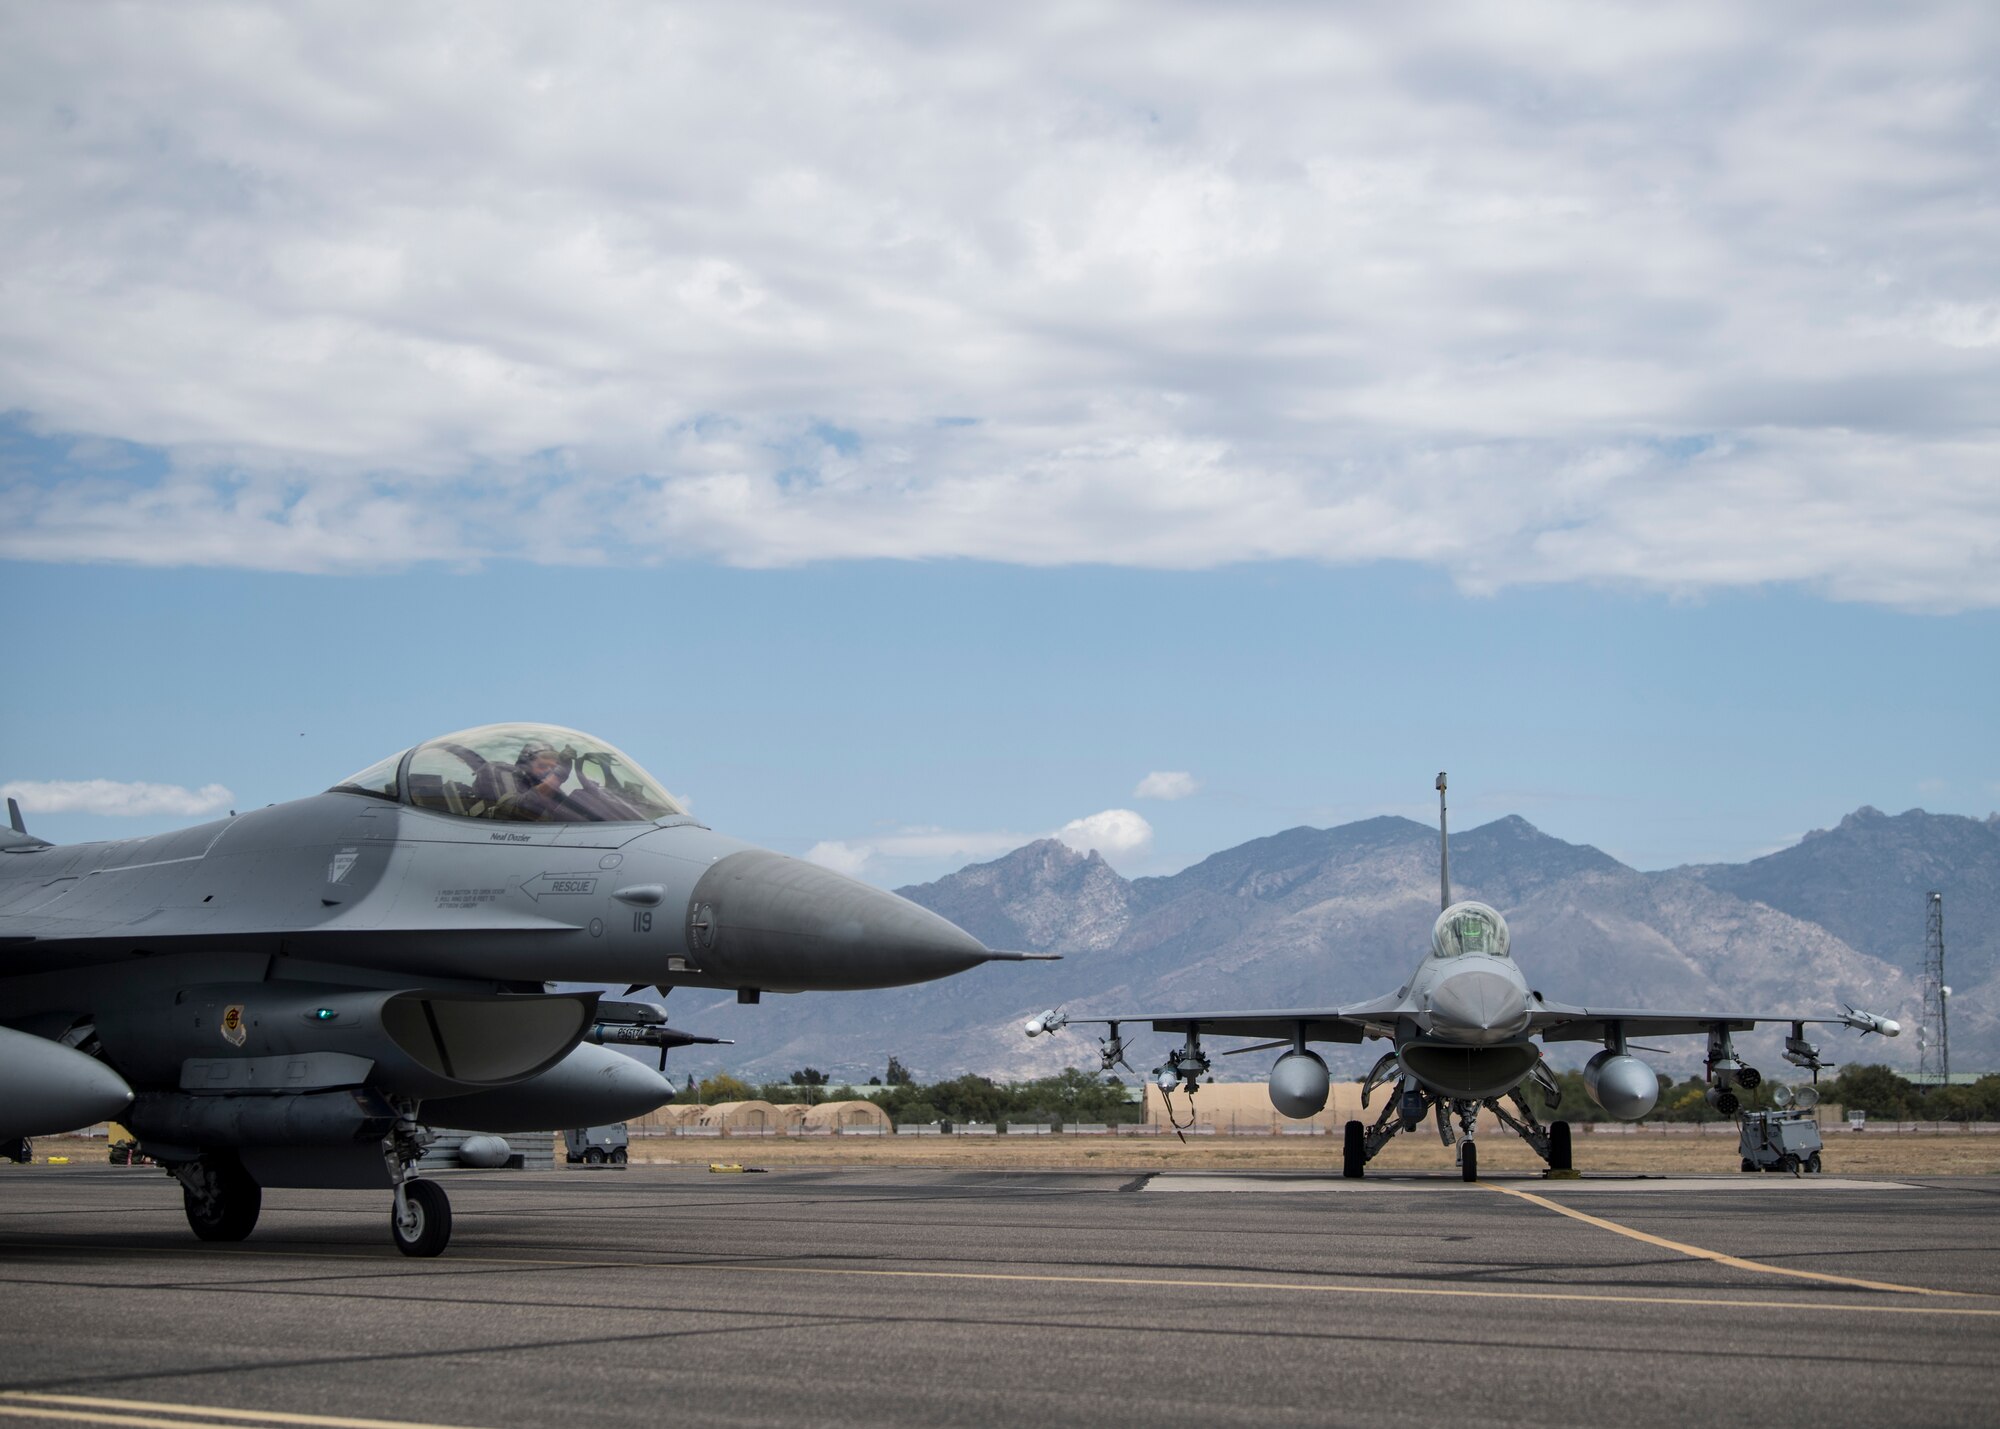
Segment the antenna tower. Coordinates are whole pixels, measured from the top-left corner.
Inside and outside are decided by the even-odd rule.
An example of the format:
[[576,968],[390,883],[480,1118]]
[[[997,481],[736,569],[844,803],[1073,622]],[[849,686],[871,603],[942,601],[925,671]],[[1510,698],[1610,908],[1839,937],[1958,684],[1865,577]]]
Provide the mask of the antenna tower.
[[1927,930],[1922,993],[1923,999],[1919,1038],[1920,1065],[1919,1082],[1929,1085],[1945,1085],[1950,1080],[1947,1007],[1950,990],[1945,981],[1945,971],[1941,892],[1931,891],[1928,895]]

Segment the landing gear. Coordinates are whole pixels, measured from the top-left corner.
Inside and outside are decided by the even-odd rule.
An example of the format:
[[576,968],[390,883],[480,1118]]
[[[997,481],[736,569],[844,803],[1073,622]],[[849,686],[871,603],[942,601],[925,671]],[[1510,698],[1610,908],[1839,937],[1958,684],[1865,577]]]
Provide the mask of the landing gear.
[[1366,1162],[1368,1158],[1366,1147],[1366,1132],[1360,1120],[1351,1120],[1345,1123],[1343,1149],[1343,1177],[1347,1179],[1359,1179],[1363,1177]]
[[171,1168],[183,1188],[185,1214],[195,1237],[206,1242],[236,1242],[245,1239],[255,1227],[261,1210],[261,1188],[231,1153],[212,1153]]
[[1549,1126],[1549,1149],[1547,1155],[1547,1163],[1550,1171],[1567,1172],[1573,1170],[1570,1124],[1565,1121],[1554,1121]]
[[0,1159],[10,1160],[18,1164],[28,1164],[32,1162],[33,1156],[32,1146],[29,1138],[21,1137],[0,1144]]
[[398,1250],[408,1256],[426,1258],[441,1254],[449,1242],[452,1226],[450,1203],[444,1190],[434,1182],[412,1178],[398,1186],[391,1216],[392,1237]]
[[1460,1168],[1462,1180],[1466,1182],[1476,1182],[1477,1175],[1476,1142],[1469,1139],[1462,1144],[1460,1151]]

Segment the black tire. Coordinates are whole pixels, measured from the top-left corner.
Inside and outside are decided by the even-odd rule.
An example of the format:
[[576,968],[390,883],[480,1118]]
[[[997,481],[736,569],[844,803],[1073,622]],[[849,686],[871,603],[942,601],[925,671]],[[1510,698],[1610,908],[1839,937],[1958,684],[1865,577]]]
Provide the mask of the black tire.
[[407,1231],[397,1216],[393,1201],[391,1208],[392,1237],[398,1250],[410,1257],[427,1258],[440,1255],[449,1243],[452,1229],[452,1216],[449,1201],[443,1189],[434,1182],[423,1180],[405,1182],[404,1193],[415,1223]]
[[1740,1171],[1746,1173],[1752,1173],[1758,1171],[1758,1166],[1756,1162],[1749,1158],[1742,1158],[1740,1165]]
[[1568,1171],[1573,1169],[1572,1141],[1570,1124],[1565,1121],[1553,1121],[1549,1127],[1549,1168],[1553,1171]]
[[629,1157],[627,1148],[622,1147],[613,1149],[610,1155],[610,1160],[613,1165],[628,1165]]
[[1466,1182],[1475,1182],[1477,1178],[1476,1142],[1466,1141],[1461,1148],[1460,1166],[1462,1179]]
[[1778,1161],[1776,1169],[1785,1174],[1797,1174],[1802,1166],[1799,1158],[1793,1154],[1788,1152],[1781,1155]]
[[1822,1170],[1822,1161],[1820,1152],[1815,1151],[1810,1154],[1805,1163],[1806,1172],[1812,1174],[1820,1174]]
[[586,1164],[595,1165],[605,1164],[606,1154],[601,1148],[593,1146],[586,1150],[583,1158]]
[[1363,1177],[1366,1163],[1365,1130],[1362,1123],[1356,1119],[1345,1123],[1343,1145],[1343,1177],[1347,1179],[1359,1179]]
[[233,1158],[229,1160],[210,1163],[209,1169],[217,1190],[214,1198],[205,1200],[183,1187],[184,1207],[190,1228],[199,1240],[215,1243],[240,1242],[249,1236],[258,1221],[261,1209],[261,1188]]

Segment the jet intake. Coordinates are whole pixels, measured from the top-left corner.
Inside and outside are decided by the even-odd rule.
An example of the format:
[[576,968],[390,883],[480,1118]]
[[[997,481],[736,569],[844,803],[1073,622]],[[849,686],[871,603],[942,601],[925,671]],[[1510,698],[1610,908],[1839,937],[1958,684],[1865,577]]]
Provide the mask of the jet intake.
[[494,1090],[423,1102],[419,1115],[426,1124],[475,1131],[505,1132],[599,1126],[642,1115],[672,1100],[675,1088],[662,1075],[643,1063],[608,1048],[586,1044],[577,1047],[551,1069],[525,1081]]
[[122,1115],[134,1097],[131,1087],[111,1068],[91,1057],[55,1041],[0,1027],[0,1084],[7,1092],[0,1100],[0,1141],[65,1132]]
[[448,1095],[525,1080],[553,1067],[588,1032],[597,1003],[597,994],[479,995],[419,990],[391,991],[293,983],[211,984],[184,989],[173,1004],[99,1009],[96,1027],[108,1059],[141,1086],[177,1086],[190,1092],[288,1094],[346,1085],[417,1097]]
[[1291,1050],[1282,1055],[1273,1066],[1269,1075],[1268,1090],[1273,1106],[1283,1115],[1292,1119],[1308,1119],[1326,1106],[1330,1088],[1329,1072],[1325,1063],[1316,1053],[1303,1050]]
[[1647,1115],[1657,1102],[1659,1087],[1658,1077],[1651,1067],[1640,1059],[1606,1049],[1590,1059],[1583,1072],[1586,1092],[1594,1103],[1613,1116],[1622,1120],[1637,1120]]
[[1418,1039],[1402,1043],[1396,1050],[1404,1069],[1434,1092],[1455,1099],[1482,1099],[1503,1095],[1519,1084],[1540,1060],[1540,1050],[1529,1042],[1471,1045],[1461,1042]]

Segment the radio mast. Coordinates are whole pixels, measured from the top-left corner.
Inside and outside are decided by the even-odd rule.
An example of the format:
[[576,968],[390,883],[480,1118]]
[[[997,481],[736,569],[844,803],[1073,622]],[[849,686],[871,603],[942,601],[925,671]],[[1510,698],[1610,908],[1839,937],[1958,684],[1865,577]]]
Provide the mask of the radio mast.
[[1931,891],[1928,895],[1927,931],[1922,993],[1923,999],[1919,1039],[1920,1063],[1919,1080],[1922,1084],[1944,1086],[1950,1081],[1947,1006],[1951,990],[1945,981],[1945,970],[1941,891]]

